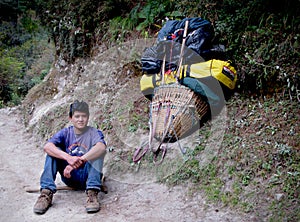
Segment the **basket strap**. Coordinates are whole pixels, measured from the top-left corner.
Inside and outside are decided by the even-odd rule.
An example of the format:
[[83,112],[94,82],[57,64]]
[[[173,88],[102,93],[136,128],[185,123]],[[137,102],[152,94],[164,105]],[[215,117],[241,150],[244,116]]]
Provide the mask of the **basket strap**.
[[[154,154],[153,163],[157,165],[161,164],[162,163],[167,152],[168,147],[167,146],[166,144],[162,144],[153,154]],[[161,157],[159,161],[157,161],[157,157],[158,157],[161,151],[162,151],[162,153]]]
[[149,144],[144,145],[144,149],[143,146],[142,146],[137,149],[136,150],[133,156],[133,162],[135,163],[139,162],[142,158],[147,152],[149,149]]
[[[176,138],[176,140],[180,149],[180,150],[183,155],[186,154],[186,149],[183,149],[179,141],[179,139],[175,130],[174,125],[172,120],[171,125],[172,129]],[[175,118],[172,114],[172,119],[174,119]]]

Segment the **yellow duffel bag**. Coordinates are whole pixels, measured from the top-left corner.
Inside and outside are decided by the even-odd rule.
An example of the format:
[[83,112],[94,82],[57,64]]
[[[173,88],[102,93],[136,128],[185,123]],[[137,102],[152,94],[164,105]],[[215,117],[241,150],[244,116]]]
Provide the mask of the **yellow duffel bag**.
[[[180,68],[179,75],[179,79],[182,79],[186,77],[190,77],[195,78],[201,81],[202,78],[213,77],[216,79],[229,89],[232,90],[235,88],[237,80],[237,72],[233,65],[232,65],[230,61],[225,61],[213,59],[208,61],[207,61],[190,65],[185,65]],[[140,81],[140,88],[144,95],[151,95],[155,87],[159,86],[162,82],[162,78],[160,74],[144,74]],[[174,71],[164,75],[164,84],[168,84],[176,82],[176,78],[175,77],[178,72]]]

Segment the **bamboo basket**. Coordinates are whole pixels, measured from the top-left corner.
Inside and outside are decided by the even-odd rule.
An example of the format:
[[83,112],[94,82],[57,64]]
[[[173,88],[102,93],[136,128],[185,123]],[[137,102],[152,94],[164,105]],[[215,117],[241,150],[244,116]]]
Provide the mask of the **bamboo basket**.
[[152,132],[153,137],[160,141],[175,141],[181,138],[193,128],[198,125],[200,120],[207,112],[209,108],[207,103],[202,98],[187,87],[183,86],[178,83],[172,84],[159,86],[154,89],[154,94],[150,108],[150,121]]

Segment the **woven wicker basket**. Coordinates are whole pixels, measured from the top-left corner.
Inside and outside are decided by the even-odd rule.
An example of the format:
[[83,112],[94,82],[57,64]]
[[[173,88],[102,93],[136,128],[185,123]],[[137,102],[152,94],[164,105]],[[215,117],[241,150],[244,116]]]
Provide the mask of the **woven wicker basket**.
[[199,120],[207,113],[208,109],[208,104],[199,96],[187,87],[176,83],[168,85],[162,85],[154,89],[154,95],[150,107],[152,131],[152,135],[159,141],[175,141],[179,139],[193,128],[199,124]]

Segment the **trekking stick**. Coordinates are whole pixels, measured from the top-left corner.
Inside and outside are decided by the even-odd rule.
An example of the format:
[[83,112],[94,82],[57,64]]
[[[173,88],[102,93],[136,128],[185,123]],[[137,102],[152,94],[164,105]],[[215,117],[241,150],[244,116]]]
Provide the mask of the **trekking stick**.
[[[78,189],[64,185],[60,185],[62,186],[57,186],[56,189],[58,191],[74,191],[78,190]],[[31,193],[35,193],[40,192],[40,188],[36,187],[26,187],[25,190],[26,192]],[[104,193],[108,193],[108,189],[106,185],[101,185],[100,190],[100,191]]]
[[[33,187],[29,187],[25,188],[25,191],[29,193],[31,193],[40,192],[40,188],[36,187],[32,188]],[[75,188],[63,185],[62,186],[58,186],[57,185],[56,190],[76,190]]]
[[177,72],[178,73],[176,75],[178,80],[180,73],[180,68],[182,65],[183,55],[186,39],[187,33],[189,20],[188,22],[188,19],[185,23],[185,27],[184,31],[182,44],[181,49],[179,61]]
[[162,68],[161,73],[162,71],[162,85],[164,85],[165,81],[165,68],[166,58],[166,54],[165,45],[164,47],[164,54]]
[[[64,185],[60,185],[56,187],[56,190],[59,191],[59,190],[62,191],[72,190],[76,191],[78,189]],[[106,179],[106,178],[104,175],[102,178],[102,185],[100,187],[100,191],[106,194],[107,192],[108,194],[108,189],[106,185],[104,185],[104,183]],[[40,192],[40,188],[36,187],[25,187],[25,191],[29,193],[33,193]]]

